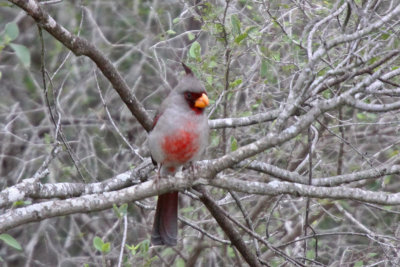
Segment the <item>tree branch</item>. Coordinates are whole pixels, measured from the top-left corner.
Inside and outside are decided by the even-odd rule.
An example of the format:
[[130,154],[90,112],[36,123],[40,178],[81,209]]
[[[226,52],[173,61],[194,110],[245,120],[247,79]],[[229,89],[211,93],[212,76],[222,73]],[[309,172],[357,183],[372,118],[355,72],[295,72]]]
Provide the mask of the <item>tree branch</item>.
[[[9,205],[17,201],[21,201],[27,198],[43,199],[56,198],[78,197],[84,195],[101,193],[121,189],[138,183],[142,180],[147,179],[148,175],[154,168],[154,166],[149,159],[133,170],[125,172],[103,182],[85,184],[83,183],[59,183],[53,184],[49,183],[45,184],[40,183],[37,177],[24,179],[21,183],[15,185],[7,188],[0,192],[0,208]],[[44,173],[48,174],[48,170]]]
[[[361,180],[378,178],[387,175],[400,174],[400,165],[383,165],[385,166],[376,167],[365,170],[360,171],[347,174],[340,175],[328,177],[324,177],[318,178],[314,177],[312,181],[312,185],[319,186],[335,186],[347,183],[349,183]],[[285,181],[303,184],[308,184],[307,177],[303,176],[296,172],[291,172],[273,165],[262,162],[256,161],[252,161],[248,160],[242,162],[237,165],[242,168],[246,168],[261,172],[283,180]]]
[[252,125],[264,122],[272,121],[276,119],[279,113],[279,110],[271,110],[271,111],[250,116],[246,117],[234,118],[228,118],[209,120],[209,125],[211,129],[216,129],[232,127],[239,127]]
[[250,266],[261,266],[256,255],[251,252],[251,251],[242,238],[239,232],[235,229],[234,225],[230,222],[228,218],[225,217],[221,211],[221,207],[215,203],[215,201],[211,198],[207,192],[204,187],[199,186],[195,188],[202,194],[199,197],[202,202],[207,208],[223,230],[227,236],[228,236],[232,243],[239,251],[243,257]]
[[174,178],[166,179],[160,179],[158,182],[150,181],[115,191],[90,194],[64,200],[55,200],[38,203],[15,209],[9,210],[0,216],[0,233],[19,225],[58,216],[64,216],[70,214],[103,210],[110,208],[115,204],[129,203],[135,201],[172,191],[181,191],[196,185],[209,185],[229,190],[237,191],[251,194],[266,195],[273,195],[288,194],[299,197],[306,197],[356,200],[371,203],[386,205],[400,205],[400,193],[393,193],[370,191],[357,188],[348,188],[339,186],[333,187],[324,187],[294,183],[273,181],[268,183],[241,180],[234,178],[219,177],[214,179],[209,179],[205,176],[208,172],[204,170],[197,173],[198,179],[192,180],[192,174],[187,172],[183,173],[179,171]]

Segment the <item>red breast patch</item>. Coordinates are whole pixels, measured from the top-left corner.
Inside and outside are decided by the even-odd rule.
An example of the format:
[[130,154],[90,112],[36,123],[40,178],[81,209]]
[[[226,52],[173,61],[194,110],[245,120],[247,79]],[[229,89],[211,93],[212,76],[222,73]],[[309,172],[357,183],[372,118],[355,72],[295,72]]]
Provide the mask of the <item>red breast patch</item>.
[[199,148],[198,140],[199,136],[196,133],[182,129],[180,129],[175,134],[164,137],[162,144],[162,148],[167,157],[166,162],[186,163],[195,155]]

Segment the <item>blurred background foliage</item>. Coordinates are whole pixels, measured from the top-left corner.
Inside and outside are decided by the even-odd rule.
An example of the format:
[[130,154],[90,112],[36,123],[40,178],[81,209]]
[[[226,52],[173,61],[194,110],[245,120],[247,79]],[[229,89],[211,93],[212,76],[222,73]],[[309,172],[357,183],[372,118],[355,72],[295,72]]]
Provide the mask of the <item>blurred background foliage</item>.
[[[187,63],[205,84],[212,104],[208,111],[210,119],[248,116],[277,109],[288,98],[289,90],[308,61],[305,45],[307,36],[313,26],[342,5],[342,1],[230,1],[128,0],[112,1],[97,0],[93,1],[64,1],[43,5],[58,23],[70,31],[91,41],[114,63],[134,93],[152,115],[183,73],[180,61]],[[103,97],[112,118],[122,134],[143,157],[148,156],[145,131],[126,108],[118,95],[89,59],[75,56],[49,34],[43,33],[45,48],[44,56],[48,82],[44,92],[41,75],[41,46],[37,26],[23,11],[5,1],[0,1],[0,188],[4,189],[34,175],[44,162],[49,162],[50,173],[43,182],[83,182],[51,119],[50,108],[61,128],[87,182],[102,181],[137,166],[141,161],[125,142],[113,126],[102,101]],[[180,224],[180,245],[175,248],[149,248],[149,238],[155,202],[153,198],[106,211],[60,217],[18,227],[8,233],[22,246],[22,250],[6,235],[0,243],[0,259],[5,266],[114,266],[118,258],[122,236],[123,215],[128,214],[128,233],[124,261],[125,266],[246,266],[235,248],[211,239],[184,223]],[[398,207],[376,207],[352,201],[334,201],[312,199],[309,221],[316,232],[344,232],[348,234],[312,239],[303,255],[303,243],[299,242],[279,248],[293,258],[307,257],[307,265],[321,264],[331,266],[363,266],[398,257],[392,248],[398,248],[398,240],[375,242],[363,235],[349,234],[361,232],[398,237]],[[398,163],[399,143],[398,110],[384,113],[365,112],[346,106],[328,113],[315,122],[313,136],[317,138],[313,156],[313,176],[324,177],[365,169],[384,163]],[[239,194],[257,233],[268,238],[271,245],[280,245],[302,236],[306,199],[287,196],[274,197]],[[269,149],[254,158],[303,175],[308,175],[308,134],[307,130],[283,145]],[[265,136],[274,122],[237,128],[212,130],[206,158],[216,158]],[[316,49],[342,33],[353,33],[368,19],[361,10],[372,1],[352,1],[353,12],[343,12],[317,30],[314,44]],[[398,24],[387,26],[358,41],[357,57],[369,60],[363,64],[374,64],[385,52],[399,49]],[[180,215],[209,233],[222,239],[226,238],[206,209],[196,200],[184,195],[180,201]],[[314,66],[314,79],[325,78],[328,71],[346,58],[349,46],[337,46]],[[399,191],[398,174],[361,182],[357,186],[372,190]],[[240,221],[245,221],[232,198],[225,190],[209,188],[213,196],[224,209]],[[310,99],[329,99],[350,88],[366,76],[359,75],[311,96]],[[250,170],[238,169],[223,173],[242,179],[268,181],[273,178]],[[259,255],[272,266],[285,266],[285,259],[274,254],[262,245]],[[376,20],[391,8],[391,1],[377,1],[370,19]],[[366,103],[389,103],[398,96],[367,96],[362,99]],[[256,250],[250,236],[243,235],[251,249]],[[339,136],[351,145],[345,146]],[[371,233],[355,222],[361,222]],[[399,68],[397,59],[392,68]],[[398,77],[391,82],[399,84]]]

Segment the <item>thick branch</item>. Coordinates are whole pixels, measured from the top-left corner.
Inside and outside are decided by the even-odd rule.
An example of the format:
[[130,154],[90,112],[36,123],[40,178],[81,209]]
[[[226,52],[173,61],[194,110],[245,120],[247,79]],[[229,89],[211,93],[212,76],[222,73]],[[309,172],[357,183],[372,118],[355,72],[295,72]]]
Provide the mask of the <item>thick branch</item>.
[[276,119],[279,113],[279,110],[274,110],[267,112],[254,115],[246,117],[234,118],[228,118],[209,120],[209,124],[210,128],[215,129],[232,127],[236,127],[247,126],[264,122],[272,121]]
[[225,217],[221,211],[221,207],[211,198],[207,192],[204,187],[200,186],[196,188],[201,194],[199,198],[202,202],[207,208],[223,230],[227,236],[228,236],[232,243],[238,250],[246,261],[250,266],[261,266],[256,255],[251,251],[244,241],[240,234],[235,228],[233,224],[229,219]]
[[245,181],[228,177],[230,178],[221,178],[210,180],[209,184],[218,187],[247,193],[265,195],[273,195],[288,194],[296,196],[319,198],[340,199],[358,200],[361,201],[385,205],[400,205],[400,193],[391,194],[393,193],[371,191],[355,188],[351,188],[339,186],[333,187],[329,187],[311,186],[302,184],[294,183],[273,181],[268,183]]
[[371,112],[386,112],[390,111],[397,110],[400,108],[400,101],[392,103],[384,104],[368,104],[359,100],[358,100],[353,97],[348,97],[345,102],[350,106],[352,106],[358,109]]
[[25,179],[20,183],[5,189],[0,192],[0,207],[4,207],[11,204],[16,201],[20,201],[29,198],[43,199],[76,197],[84,195],[100,193],[117,190],[139,183],[143,179],[147,178],[149,173],[154,169],[154,165],[148,160],[135,169],[135,170],[122,173],[110,179],[101,182],[85,184],[83,183],[70,183],[42,184],[36,177]]
[[138,185],[126,188],[116,191],[85,195],[84,196],[62,200],[56,200],[39,203],[20,208],[9,210],[0,216],[0,234],[17,226],[31,222],[38,221],[58,216],[63,216],[71,214],[104,210],[110,208],[115,204],[131,203],[131,202],[157,195],[170,191],[178,191],[187,188],[191,185],[190,179],[183,179],[182,176],[173,179],[162,179],[156,183],[152,181],[145,182]]
[[[319,186],[335,186],[340,185],[345,183],[349,183],[361,180],[378,178],[387,175],[400,174],[400,165],[395,165],[391,166],[385,165],[384,166],[371,168],[367,170],[364,170],[357,172],[334,176],[328,177],[317,178],[313,178],[312,185]],[[264,173],[283,180],[285,181],[303,184],[308,184],[308,177],[303,176],[296,172],[291,172],[273,165],[262,162],[256,161],[248,161],[250,160],[239,163],[238,166],[250,169]]]
[[274,182],[266,183],[240,180],[230,177],[228,178],[220,177],[213,179],[204,179],[203,172],[198,172],[198,177],[202,177],[195,180],[191,179],[192,174],[179,172],[175,178],[165,179],[161,179],[157,183],[150,181],[116,191],[85,195],[80,197],[43,202],[15,209],[9,210],[0,216],[0,233],[25,223],[43,220],[47,218],[77,213],[96,211],[103,210],[111,208],[115,204],[128,203],[164,193],[172,191],[180,191],[196,185],[209,185],[225,189],[253,194],[266,195],[273,195],[288,194],[300,197],[326,198],[335,199],[347,199],[385,205],[400,205],[400,193],[392,193],[372,191],[365,190],[357,188],[348,188],[339,186],[333,187],[325,187],[313,186],[295,183],[272,181]]

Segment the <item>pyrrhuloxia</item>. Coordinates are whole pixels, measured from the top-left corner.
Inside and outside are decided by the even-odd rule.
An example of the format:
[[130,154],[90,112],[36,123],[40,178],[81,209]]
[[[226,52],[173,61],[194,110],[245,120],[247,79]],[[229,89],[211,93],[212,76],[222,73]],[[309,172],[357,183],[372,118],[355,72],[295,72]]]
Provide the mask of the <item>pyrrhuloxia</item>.
[[[195,77],[190,69],[186,65],[182,64],[185,70],[186,74],[176,87],[162,103],[160,108],[154,120],[154,126],[148,137],[149,146],[152,159],[160,165],[160,176],[164,177],[168,175],[172,175],[180,169],[185,164],[199,159],[206,147],[208,140],[208,133],[209,131],[207,119],[204,109],[210,104],[203,84]],[[178,192],[171,192],[159,196],[158,198],[151,239],[152,245],[164,245],[173,246],[177,244],[177,224]]]

